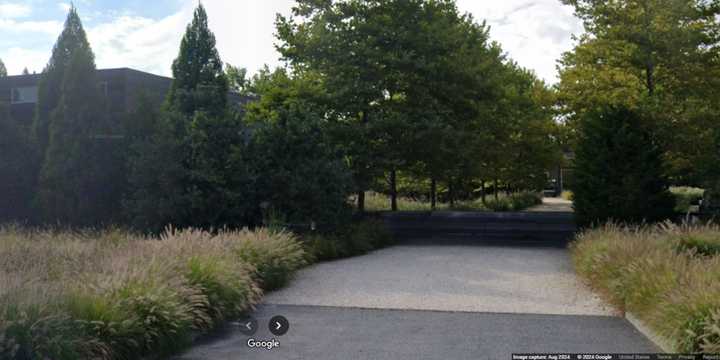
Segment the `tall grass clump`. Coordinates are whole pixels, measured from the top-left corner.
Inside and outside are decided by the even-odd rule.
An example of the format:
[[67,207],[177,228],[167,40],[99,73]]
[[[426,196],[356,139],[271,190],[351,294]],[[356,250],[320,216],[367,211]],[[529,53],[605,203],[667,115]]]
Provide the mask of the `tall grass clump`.
[[720,228],[714,225],[694,226],[665,223],[652,226],[636,226],[632,227],[610,224],[581,233],[571,247],[572,256],[577,271],[590,285],[612,303],[624,310],[634,313],[656,331],[671,341],[678,352],[713,352],[720,348],[720,259],[715,252],[700,251],[696,243],[690,244],[687,239],[718,239]]
[[304,250],[301,244],[291,232],[264,229],[260,229],[253,232],[246,230],[228,233],[223,236],[236,236],[241,238],[234,250],[235,255],[241,260],[253,266],[259,282],[265,290],[274,290],[286,284],[291,278],[294,272],[308,264]]
[[166,355],[188,346],[194,337],[213,328],[225,320],[236,318],[251,310],[261,297],[262,286],[275,284],[290,277],[292,272],[305,264],[302,245],[291,235],[260,230],[253,232],[247,230],[212,233],[198,230],[179,230],[169,229],[158,238],[145,237],[114,229],[99,231],[28,230],[8,226],[0,228],[0,359],[134,359],[145,356]]

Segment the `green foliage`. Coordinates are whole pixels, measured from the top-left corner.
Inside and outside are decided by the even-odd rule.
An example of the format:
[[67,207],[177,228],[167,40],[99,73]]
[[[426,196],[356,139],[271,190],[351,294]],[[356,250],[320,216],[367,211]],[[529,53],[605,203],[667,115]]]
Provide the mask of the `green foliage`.
[[[489,40],[488,27],[459,12],[453,1],[370,1],[322,2],[298,0],[292,18],[278,17],[279,51],[298,69],[314,71],[321,76],[333,111],[328,118],[337,126],[334,138],[347,154],[356,190],[367,190],[376,179],[403,171],[445,182],[454,191],[463,180],[481,178],[510,179],[515,187],[538,188],[545,182],[544,170],[556,154],[548,135],[553,123],[548,110],[552,104],[542,102],[539,94],[547,91],[534,75],[505,60],[500,47]],[[394,182],[388,186],[395,192]]]
[[[38,99],[35,117],[33,124],[33,134],[41,154],[45,154],[49,140],[49,129],[53,113],[60,104],[63,94],[63,88],[65,81],[65,73],[72,61],[81,62],[86,60],[83,56],[93,55],[76,8],[72,6],[69,12],[62,32],[54,46],[51,57],[41,76],[38,91]],[[92,84],[90,88],[80,90],[93,91],[96,85]],[[78,59],[73,60],[77,55]]]
[[715,233],[707,231],[702,233],[692,233],[681,236],[677,241],[677,249],[680,251],[688,251],[701,256],[713,256],[720,255],[720,233]]
[[228,82],[223,69],[223,65],[216,48],[216,42],[214,34],[209,30],[207,14],[202,4],[199,4],[195,11],[192,22],[188,25],[180,46],[179,54],[173,63],[172,68],[174,80],[167,98],[167,107],[188,116],[193,116],[196,111],[203,111],[212,116],[219,116],[225,112],[227,103]]
[[1,59],[0,60],[0,77],[6,77],[7,75],[7,70],[4,63],[3,63]]
[[670,192],[672,193],[675,198],[676,204],[675,211],[679,213],[687,213],[690,209],[691,205],[697,205],[702,198],[703,198],[704,190],[700,188],[690,187],[675,186],[670,188]]
[[255,267],[258,280],[262,287],[268,291],[279,288],[287,283],[295,271],[305,266],[307,262],[305,253],[301,245],[291,233],[281,231],[277,232],[262,229],[251,233],[245,232],[244,240],[238,244],[235,252],[240,260]]
[[[96,81],[94,57],[74,7],[68,16],[65,30],[56,44],[55,54],[59,57],[51,59],[40,86],[53,94],[56,89],[59,97],[56,107],[51,109],[47,131],[47,145],[39,177],[36,202],[46,222],[58,222],[66,224],[91,225],[115,219],[119,196],[115,183],[121,170],[114,167],[118,164],[102,136],[107,134],[105,114],[101,110]],[[56,99],[46,99],[42,94],[38,104],[39,109],[50,106]],[[56,74],[63,75],[59,88],[52,89]]]
[[23,360],[31,360],[41,358],[49,358],[61,360],[70,360],[90,357],[95,344],[89,339],[84,337],[75,324],[69,316],[36,306],[27,307],[23,309],[13,306],[4,309],[4,313],[0,311],[0,357],[4,359]]
[[186,278],[191,286],[197,289],[207,300],[207,306],[205,310],[212,318],[216,324],[224,319],[232,319],[237,318],[247,310],[248,305],[253,303],[257,294],[252,277],[252,267],[244,262],[233,259],[219,259],[215,257],[192,257],[188,262]]
[[225,75],[228,80],[229,89],[240,94],[245,94],[249,85],[249,80],[247,76],[247,69],[226,64],[225,69]]
[[292,78],[282,69],[271,73],[266,71],[255,77],[252,87],[261,95],[257,102],[248,104],[246,118],[251,134],[247,147],[236,149],[236,163],[246,167],[254,179],[253,188],[257,201],[282,216],[287,222],[308,224],[313,221],[325,227],[334,227],[345,222],[351,213],[346,201],[351,188],[351,177],[342,153],[332,143],[325,121],[325,115],[328,110],[323,102],[323,91],[318,79],[311,74],[297,74]]
[[520,211],[536,205],[542,204],[542,197],[540,193],[526,192],[521,192],[523,193],[511,194],[498,199],[492,198],[487,199],[485,203],[486,207],[493,211],[499,212],[506,211]]
[[18,221],[35,220],[32,211],[31,203],[34,195],[35,183],[37,178],[38,156],[28,133],[28,129],[21,126],[16,120],[11,117],[8,104],[0,102],[0,133],[4,135],[0,139],[0,196],[3,200],[0,210],[0,221]]
[[669,185],[663,174],[663,167],[660,150],[656,142],[647,130],[636,112],[622,108],[608,108],[588,113],[580,125],[580,135],[575,162],[574,206],[578,223],[584,225],[600,224],[610,219],[622,222],[653,222],[668,218],[672,214],[674,200],[668,189]]
[[179,55],[173,65],[174,80],[164,108],[159,114],[142,103],[135,115],[142,120],[133,122],[135,129],[129,129],[128,181],[131,188],[124,201],[126,215],[133,226],[142,230],[158,231],[170,224],[182,227],[192,226],[205,227],[239,226],[247,223],[249,209],[253,203],[247,190],[246,172],[241,170],[242,164],[234,166],[235,149],[243,146],[244,140],[240,115],[227,108],[228,81],[223,70],[223,65],[215,48],[214,34],[208,29],[207,18],[203,5],[199,5],[182,41]]
[[717,20],[720,10],[716,2],[699,0],[648,0],[605,2],[586,0],[563,0],[563,3],[574,6],[576,14],[584,22],[586,33],[580,37],[574,50],[563,55],[560,74],[559,95],[564,112],[573,124],[598,106],[614,105],[642,111],[651,119],[672,177],[680,183],[705,184],[707,177],[703,170],[713,167],[713,160],[706,156],[709,149],[716,149],[717,141],[712,138],[718,127],[718,97],[720,66],[720,24]]
[[196,113],[189,125],[187,132],[187,149],[190,153],[186,163],[187,180],[190,186],[187,196],[189,200],[188,218],[180,223],[204,228],[239,225],[247,218],[253,204],[247,171],[243,169],[246,164],[237,164],[237,150],[243,148],[245,140],[242,131],[243,127],[239,115],[229,111],[223,115],[215,116],[200,112]]
[[[177,113],[165,112],[159,114],[155,112],[144,112],[145,107],[140,107],[136,115],[148,125],[148,133],[129,138],[129,147],[127,161],[129,192],[123,201],[126,216],[128,221],[134,228],[144,231],[160,232],[167,224],[186,225],[181,222],[189,217],[190,207],[185,190],[187,177],[184,165],[184,156],[186,152],[174,125],[185,119]],[[182,127],[177,131],[183,131]]]
[[324,261],[364,254],[370,251],[393,245],[395,241],[392,235],[387,228],[380,220],[367,219],[354,222],[345,229],[336,232],[328,233],[312,233],[304,235],[302,239],[306,249],[313,260]]
[[666,224],[649,227],[621,227],[610,224],[582,233],[570,247],[576,271],[609,301],[625,310],[632,312],[653,329],[671,342],[676,352],[689,353],[710,353],[720,347],[720,338],[717,329],[720,324],[717,314],[720,304],[720,284],[717,280],[720,275],[720,258],[716,253],[708,256],[699,256],[693,251],[676,251],[687,239],[716,237],[720,230],[716,226],[682,227]]
[[297,269],[307,264],[306,255],[300,242],[288,233],[277,233],[262,229],[255,231],[221,231],[216,234],[190,229],[182,231],[167,230],[160,238],[147,238],[116,230],[93,232],[33,231],[16,228],[0,228],[0,269],[5,287],[0,288],[0,355],[4,359],[128,359],[165,357],[187,346],[193,336],[210,330],[224,321],[236,319],[246,313],[260,300],[261,284],[269,289],[287,281]]
[[[436,204],[436,210],[467,211],[495,211],[499,212],[508,211],[520,211],[542,203],[542,194],[534,192],[520,192],[509,194],[498,194],[498,198],[488,196],[483,203],[482,199],[476,199],[456,201],[454,205],[444,202],[440,202]],[[401,211],[431,211],[431,205],[428,200],[398,197],[398,209]],[[366,197],[368,211],[386,211],[390,210],[389,203],[389,199],[387,195],[376,193],[369,193]]]

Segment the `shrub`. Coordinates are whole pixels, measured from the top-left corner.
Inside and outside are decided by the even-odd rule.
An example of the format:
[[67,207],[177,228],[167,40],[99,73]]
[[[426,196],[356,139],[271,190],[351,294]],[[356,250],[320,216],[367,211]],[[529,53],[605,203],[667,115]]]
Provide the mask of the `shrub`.
[[698,203],[703,198],[704,190],[699,188],[691,187],[671,187],[670,191],[675,198],[675,212],[682,213],[686,213],[690,210],[690,206]]
[[625,227],[610,224],[582,233],[570,247],[576,270],[596,290],[612,303],[634,313],[659,333],[672,341],[678,352],[700,352],[720,348],[718,333],[720,305],[720,256],[696,256],[696,251],[678,251],[689,238],[715,237],[720,228],[710,225],[694,227],[665,224],[642,227]]
[[663,171],[662,152],[650,132],[643,128],[643,121],[637,113],[623,108],[608,108],[589,112],[587,116],[580,121],[579,141],[576,152],[574,175],[575,179],[573,187],[575,212],[578,223],[583,226],[603,223],[611,219],[616,221],[633,223],[661,221],[672,216],[674,200],[668,189],[669,185]]
[[[520,192],[509,194],[499,194],[497,201],[493,196],[488,197],[484,204],[480,199],[459,201],[458,200],[452,208],[448,203],[437,203],[436,210],[473,211],[494,211],[498,212],[513,211],[520,211],[532,206],[537,205],[542,203],[542,195],[534,192]],[[366,209],[370,211],[377,211],[390,210],[390,204],[389,197],[380,193],[370,192],[366,195]],[[398,197],[398,209],[401,211],[430,211],[431,207],[430,202],[401,197]]]
[[352,224],[345,230],[333,233],[322,234],[318,233],[314,234],[309,234],[303,237],[303,242],[314,260],[330,260],[345,257],[363,254],[373,250],[388,246],[394,244],[394,239],[392,235],[380,220],[370,219],[366,219]]
[[307,250],[307,254],[309,254],[311,261],[325,261],[345,257],[350,253],[345,243],[340,241],[334,234],[326,234],[314,233],[303,236],[303,242]]

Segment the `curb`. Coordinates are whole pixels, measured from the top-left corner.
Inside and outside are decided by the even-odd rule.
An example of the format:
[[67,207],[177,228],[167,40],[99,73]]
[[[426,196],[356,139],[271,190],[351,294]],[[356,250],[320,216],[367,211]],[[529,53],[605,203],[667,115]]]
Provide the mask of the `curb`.
[[633,314],[629,312],[625,312],[625,319],[629,322],[641,333],[652,342],[665,353],[674,353],[674,347],[670,341],[666,338],[658,334],[647,326],[643,321]]

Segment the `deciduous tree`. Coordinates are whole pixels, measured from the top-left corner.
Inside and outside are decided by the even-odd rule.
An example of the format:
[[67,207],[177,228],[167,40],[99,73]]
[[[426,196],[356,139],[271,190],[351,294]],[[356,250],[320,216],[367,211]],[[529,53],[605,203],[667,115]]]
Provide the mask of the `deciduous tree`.
[[575,7],[576,13],[584,22],[586,33],[578,38],[578,43],[573,51],[564,54],[561,63],[560,95],[570,119],[581,118],[585,112],[593,110],[596,106],[615,105],[641,110],[649,128],[657,133],[675,182],[701,183],[702,154],[714,143],[708,130],[718,126],[718,108],[716,99],[720,96],[720,23],[717,19],[720,14],[720,4],[716,1],[692,0],[636,0],[614,1],[564,0],[563,2]]

